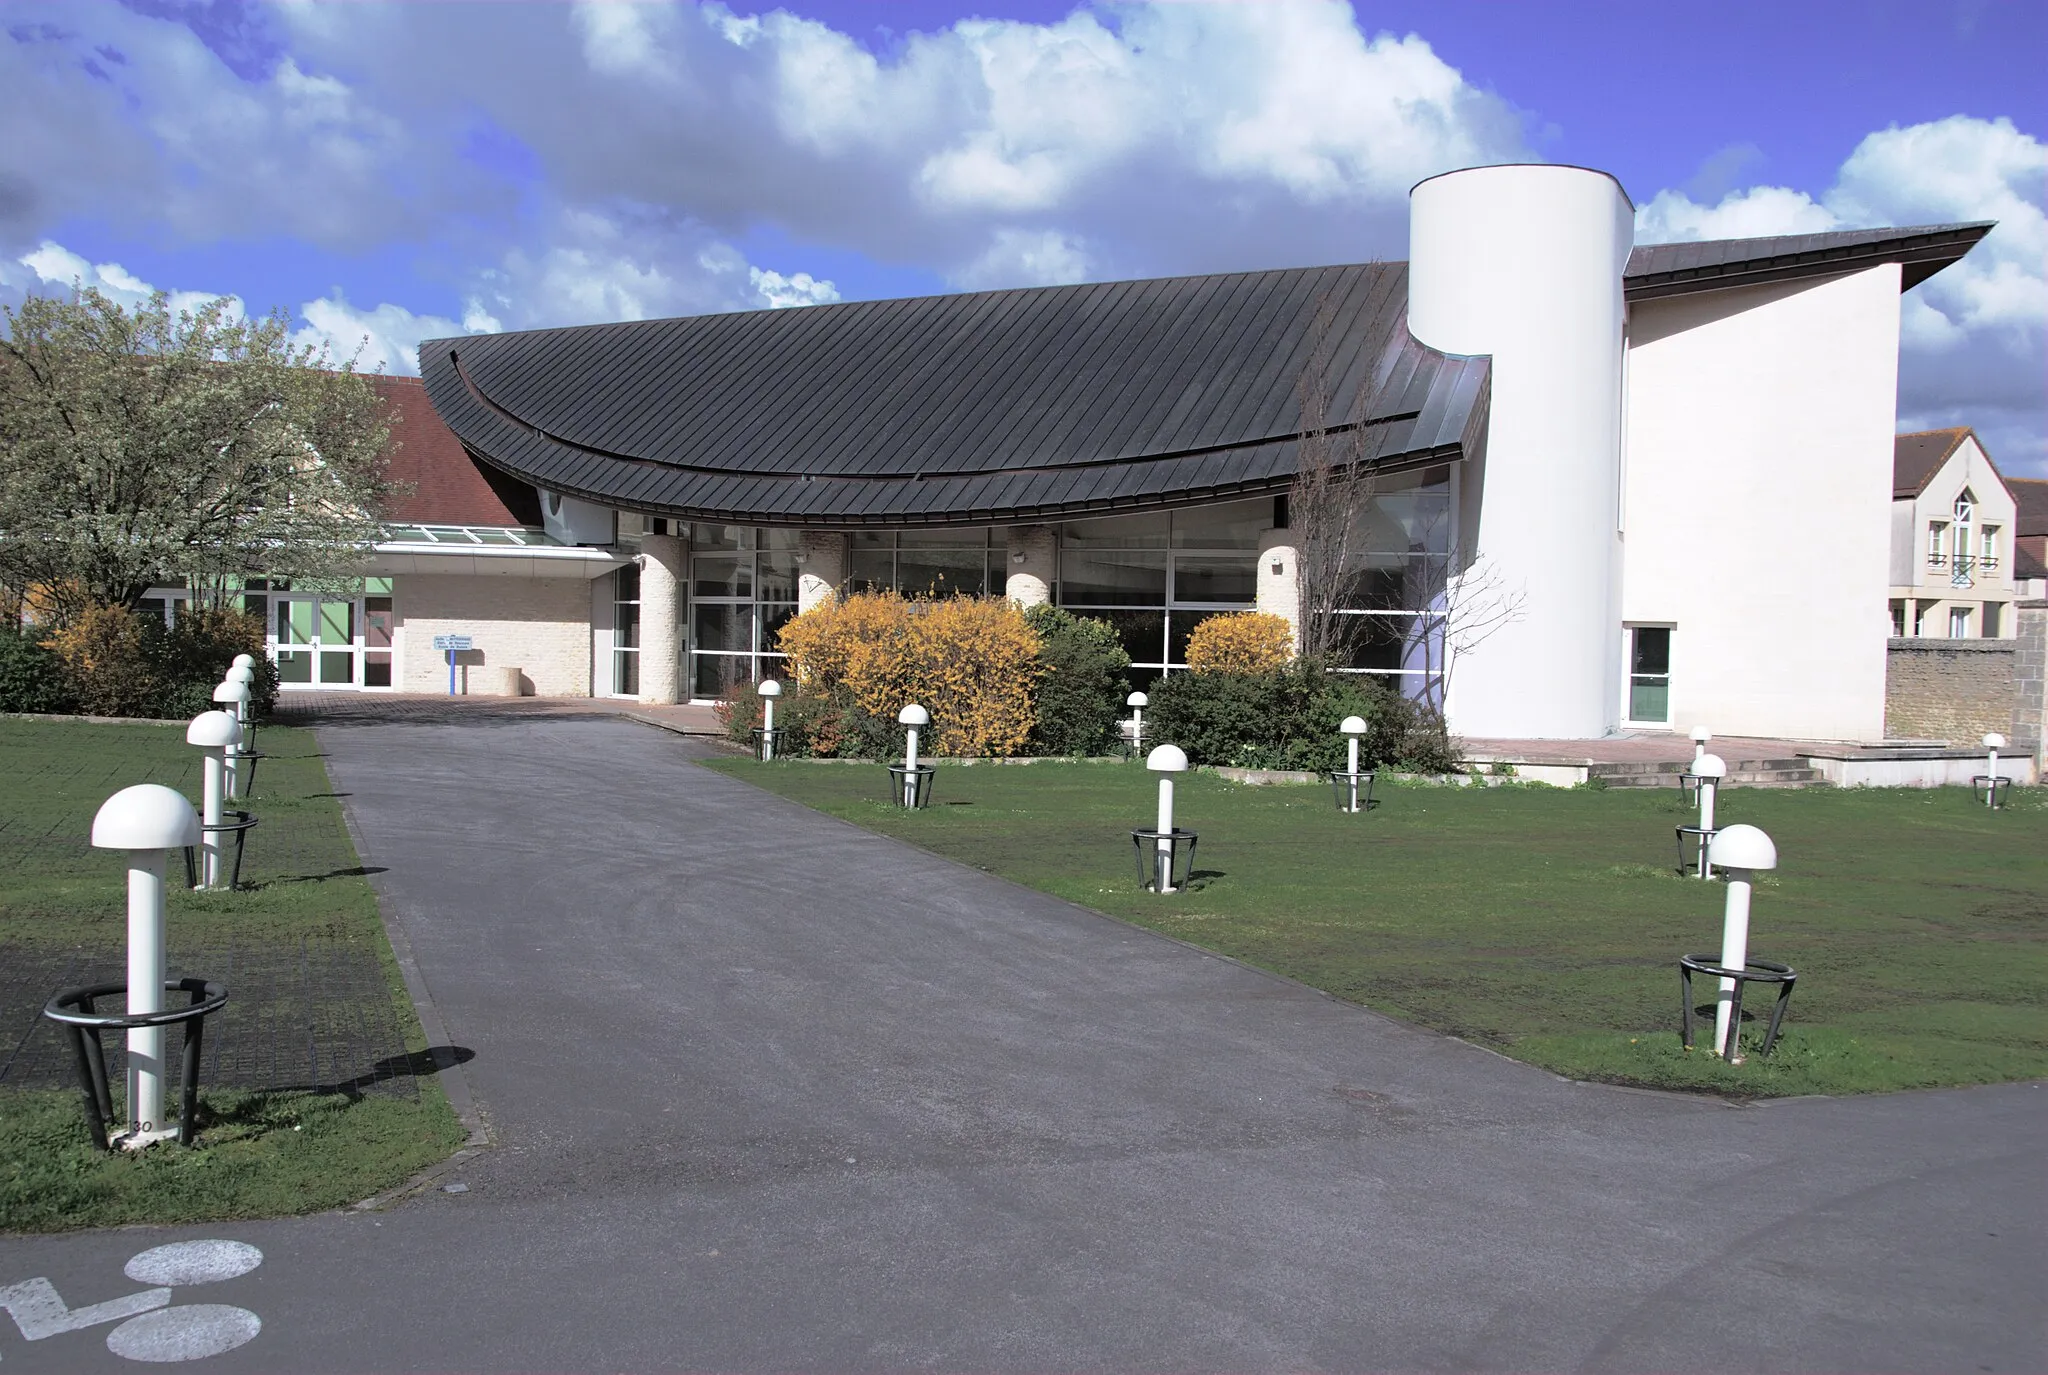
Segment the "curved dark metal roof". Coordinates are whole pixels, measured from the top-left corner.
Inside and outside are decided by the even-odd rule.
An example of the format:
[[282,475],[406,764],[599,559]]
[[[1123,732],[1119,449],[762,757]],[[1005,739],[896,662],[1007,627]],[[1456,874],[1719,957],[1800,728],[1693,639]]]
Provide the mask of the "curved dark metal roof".
[[1298,381],[1314,361],[1321,317],[1327,377],[1326,426],[1362,430],[1364,460],[1387,468],[1461,457],[1483,432],[1488,396],[1488,360],[1444,355],[1413,341],[1405,328],[1405,263],[1294,269],[864,302],[438,340],[421,345],[422,374],[436,410],[474,454],[536,485],[611,505],[678,517],[782,525],[1000,524],[1283,491],[1293,478],[1301,423]]

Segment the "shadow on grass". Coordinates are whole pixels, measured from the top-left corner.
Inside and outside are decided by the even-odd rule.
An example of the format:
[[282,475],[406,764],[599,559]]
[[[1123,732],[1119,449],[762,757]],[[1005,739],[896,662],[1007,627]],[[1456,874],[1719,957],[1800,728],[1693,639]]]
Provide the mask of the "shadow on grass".
[[376,1084],[397,1079],[430,1077],[447,1069],[471,1062],[476,1053],[462,1046],[436,1046],[421,1050],[379,1060],[367,1071],[344,1081],[323,1084],[286,1086],[262,1092],[279,1094],[294,1093],[337,1094],[354,1101],[360,1100],[365,1090]]
[[273,879],[261,886],[282,886],[306,883],[317,883],[338,878],[361,877],[388,872],[387,866],[357,865],[333,870],[326,873]]

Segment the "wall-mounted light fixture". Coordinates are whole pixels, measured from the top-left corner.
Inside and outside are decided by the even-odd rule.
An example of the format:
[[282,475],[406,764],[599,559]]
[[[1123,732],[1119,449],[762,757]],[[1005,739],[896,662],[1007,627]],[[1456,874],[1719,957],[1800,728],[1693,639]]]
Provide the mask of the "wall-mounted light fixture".
[[1012,554],[1012,562],[1020,565],[1026,562],[1026,553],[1020,550]]
[[1276,553],[1271,560],[1271,571],[1276,575],[1284,573],[1284,563],[1283,558]]

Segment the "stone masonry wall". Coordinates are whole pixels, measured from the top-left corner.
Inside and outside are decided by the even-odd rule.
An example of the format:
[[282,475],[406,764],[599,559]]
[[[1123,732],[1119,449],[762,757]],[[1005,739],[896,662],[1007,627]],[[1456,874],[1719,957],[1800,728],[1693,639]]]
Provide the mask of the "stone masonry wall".
[[1889,640],[1885,724],[1886,736],[1893,738],[1945,740],[1955,747],[1975,746],[1987,732],[2010,733],[2014,719],[2016,641],[1895,638]]
[[2037,765],[2048,766],[2048,600],[2023,601],[2016,605],[2016,622],[2013,720],[2006,733],[2017,749],[2025,742],[2032,742]]
[[434,635],[469,634],[475,648],[458,656],[458,689],[466,675],[459,670],[480,667],[518,667],[522,675],[522,692],[547,696],[588,696],[591,691],[591,588],[583,577],[533,579],[505,576],[450,576],[402,575],[395,580],[394,607],[399,630],[400,691],[441,693],[447,690],[446,656],[433,650]]

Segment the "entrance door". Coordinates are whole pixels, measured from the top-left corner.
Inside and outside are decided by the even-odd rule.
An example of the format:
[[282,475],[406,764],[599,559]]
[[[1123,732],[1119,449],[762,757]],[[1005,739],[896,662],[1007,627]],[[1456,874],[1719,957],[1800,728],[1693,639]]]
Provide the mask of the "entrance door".
[[307,595],[281,595],[273,598],[272,652],[282,687],[352,687],[358,685],[357,605],[354,600],[330,599]]

